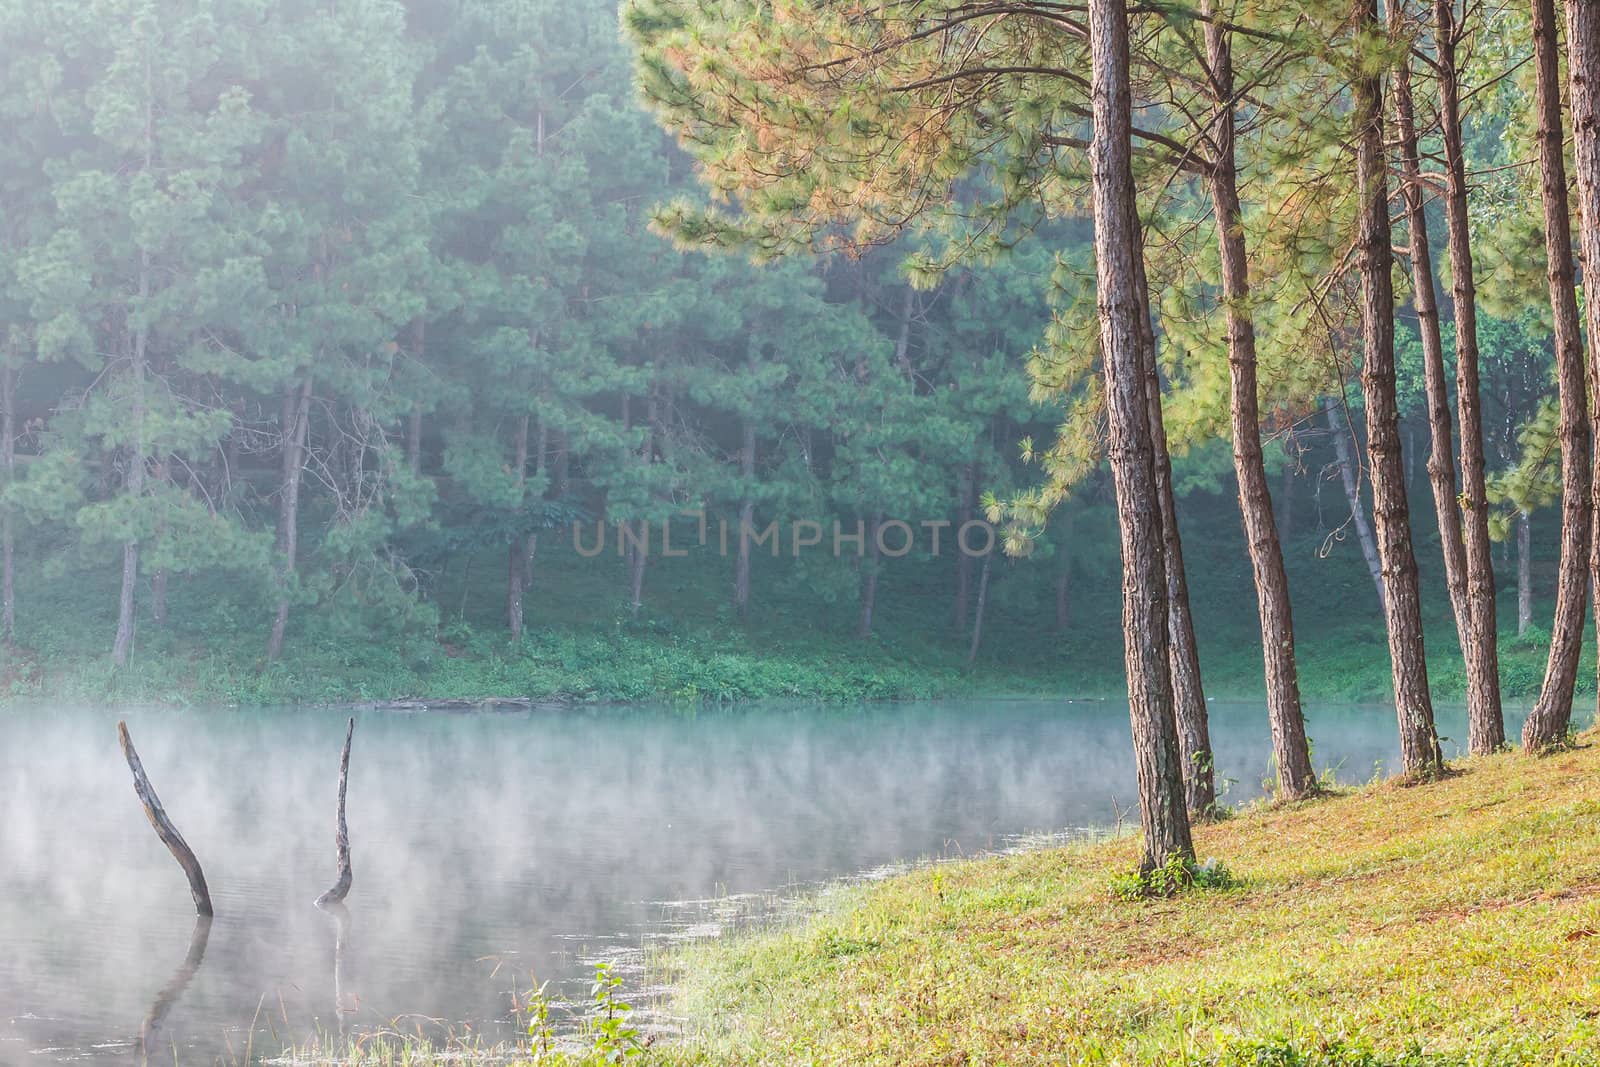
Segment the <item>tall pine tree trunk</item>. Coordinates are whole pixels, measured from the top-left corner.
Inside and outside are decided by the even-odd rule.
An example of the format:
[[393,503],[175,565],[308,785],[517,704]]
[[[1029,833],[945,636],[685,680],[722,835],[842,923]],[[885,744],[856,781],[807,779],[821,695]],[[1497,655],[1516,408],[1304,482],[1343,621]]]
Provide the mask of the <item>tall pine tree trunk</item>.
[[309,374],[299,385],[286,388],[283,400],[281,460],[281,475],[276,536],[276,547],[280,558],[279,591],[275,614],[266,653],[267,662],[274,662],[281,656],[290,608],[288,588],[295,572],[298,542],[298,515],[300,491],[308,433],[312,381]]
[[[1372,472],[1374,522],[1382,571],[1385,610],[1403,767],[1407,775],[1433,775],[1442,771],[1442,755],[1434,723],[1425,656],[1417,571],[1411,540],[1399,435],[1395,377],[1393,264],[1382,112],[1382,71],[1364,66],[1354,77],[1354,117],[1357,134],[1357,179],[1364,358],[1360,376],[1368,421],[1368,454]],[[1352,10],[1360,26],[1374,39],[1381,36],[1376,0],[1355,0]]]
[[1498,667],[1496,590],[1489,530],[1481,404],[1475,282],[1456,59],[1456,28],[1452,0],[1435,0],[1436,37],[1438,41],[1439,114],[1446,158],[1445,210],[1452,278],[1457,360],[1457,399],[1460,436],[1467,619],[1465,650],[1468,686],[1469,750],[1477,755],[1492,752],[1504,744],[1505,736]]
[[1139,322],[1153,454],[1167,590],[1170,672],[1188,810],[1199,815],[1209,815],[1215,807],[1214,763],[1209,736],[1208,710],[1205,701],[1172,484],[1172,471],[1164,425],[1160,383],[1156,366],[1154,329],[1148,310],[1148,285],[1141,254],[1134,262],[1136,281],[1146,298],[1146,312]]
[[742,617],[747,613],[750,591],[751,545],[747,531],[751,529],[754,517],[754,500],[752,484],[755,472],[757,439],[755,423],[750,418],[742,421],[742,436],[740,458],[740,467],[743,484],[743,497],[739,513],[739,526],[734,585],[734,606],[738,615]]
[[[146,326],[141,325],[135,330],[130,348],[131,378],[130,416],[134,429],[134,442],[128,460],[125,487],[128,496],[136,501],[143,495],[147,460],[144,436],[146,371],[148,334]],[[118,624],[111,656],[115,665],[122,666],[128,662],[133,647],[135,620],[135,594],[138,580],[140,545],[136,537],[124,542],[119,601]],[[142,306],[150,291],[150,258],[148,252],[141,252],[139,291]]]
[[[1249,306],[1250,286],[1242,217],[1237,186],[1233,73],[1229,32],[1216,17],[1205,23],[1206,46],[1217,103],[1212,139],[1216,149],[1210,180],[1213,207],[1217,222],[1230,368],[1233,453],[1241,511],[1254,577],[1262,639],[1268,710],[1280,796],[1295,800],[1313,793],[1317,784],[1306,739],[1297,672],[1291,601],[1261,446],[1255,335]],[[1209,1],[1204,10],[1209,15],[1216,15]]]
[[[1466,661],[1470,665],[1465,548],[1458,511],[1452,424],[1437,300],[1411,88],[1410,64],[1408,60],[1396,64],[1393,93],[1401,160],[1401,189],[1408,231],[1414,304],[1423,353],[1424,388],[1431,446],[1427,467],[1441,542],[1446,583],[1460,645]],[[1393,37],[1404,39],[1404,4],[1390,0],[1389,19]]]
[[1328,427],[1333,441],[1343,489],[1350,509],[1351,521],[1357,535],[1357,540],[1376,590],[1381,610],[1386,600],[1381,564],[1372,530],[1361,498],[1359,479],[1354,454],[1356,446],[1353,429],[1348,423],[1341,403],[1331,396],[1324,398],[1323,403]]
[[[1600,279],[1600,6],[1592,0],[1569,0],[1566,13],[1570,96],[1573,115],[1575,170],[1579,195],[1580,243],[1584,278]],[[1590,381],[1600,383],[1600,299],[1585,299]],[[1600,545],[1591,534],[1591,582],[1600,582]],[[1600,498],[1592,506],[1600,512]]]
[[1108,422],[1107,454],[1113,474],[1123,563],[1123,633],[1143,845],[1141,869],[1147,872],[1172,860],[1191,861],[1193,848],[1186,805],[1168,656],[1167,579],[1147,391],[1143,322],[1149,319],[1148,292],[1139,280],[1143,251],[1131,164],[1131,97],[1126,0],[1090,0],[1088,16],[1092,63],[1092,113],[1091,178],[1096,254],[1098,306]]
[[[1592,434],[1588,414],[1585,360],[1577,308],[1563,140],[1559,46],[1554,0],[1533,0],[1541,184],[1545,223],[1548,282],[1553,317],[1559,400],[1559,435],[1562,457],[1563,490],[1556,606],[1546,670],[1540,695],[1523,726],[1521,742],[1528,751],[1539,751],[1563,740],[1569,727],[1584,626],[1592,544]],[[1582,42],[1570,39],[1575,127],[1580,116],[1579,85]],[[1579,197],[1582,210],[1593,203],[1584,184],[1583,155],[1579,155]],[[1593,159],[1593,127],[1587,148],[1580,134],[1577,149]],[[1594,115],[1592,99],[1585,103],[1591,123]]]

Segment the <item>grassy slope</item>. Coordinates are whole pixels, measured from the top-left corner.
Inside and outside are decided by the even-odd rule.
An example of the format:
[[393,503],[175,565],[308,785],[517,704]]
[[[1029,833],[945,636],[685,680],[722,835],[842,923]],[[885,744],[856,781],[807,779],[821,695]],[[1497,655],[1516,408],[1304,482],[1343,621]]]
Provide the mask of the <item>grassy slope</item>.
[[1591,734],[1587,747],[1538,761],[1512,754],[1463,763],[1448,781],[1409,788],[1390,782],[1290,808],[1258,811],[1199,831],[1199,851],[1225,860],[1243,886],[1143,904],[1115,902],[1107,885],[1137,857],[1132,840],[939,866],[848,893],[820,918],[799,928],[697,948],[681,959],[679,1007],[690,1017],[694,1042],[671,1057],[696,1063],[885,1065],[1099,1063],[1361,1064],[1600,1063],[1600,750]]

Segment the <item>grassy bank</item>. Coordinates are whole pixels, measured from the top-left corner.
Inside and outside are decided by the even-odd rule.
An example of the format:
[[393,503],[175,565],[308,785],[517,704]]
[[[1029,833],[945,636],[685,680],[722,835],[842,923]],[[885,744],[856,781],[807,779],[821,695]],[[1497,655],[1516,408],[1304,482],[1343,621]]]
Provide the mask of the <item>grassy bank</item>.
[[675,1057],[704,1064],[1022,1064],[1075,1063],[1292,1065],[1597,1063],[1600,1053],[1600,748],[1588,747],[1539,761],[1512,754],[1468,762],[1443,783],[1408,788],[1386,783],[1286,809],[1254,812],[1199,831],[1198,850],[1224,861],[1242,885],[1143,904],[1119,903],[1107,888],[1137,857],[1131,840],[940,866],[852,892],[812,923],[796,929],[698,948],[678,960],[678,1007],[691,1019],[692,1042]]

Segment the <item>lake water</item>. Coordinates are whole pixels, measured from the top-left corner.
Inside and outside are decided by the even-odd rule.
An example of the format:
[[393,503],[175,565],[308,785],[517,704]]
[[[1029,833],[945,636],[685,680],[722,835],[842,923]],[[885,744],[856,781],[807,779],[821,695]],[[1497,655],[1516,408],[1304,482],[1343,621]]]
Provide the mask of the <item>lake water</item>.
[[[358,714],[347,801],[355,877],[344,922],[311,904],[334,881],[334,784],[347,714],[329,710],[13,710],[0,712],[0,1064],[139,1061],[147,1041],[150,1062],[242,1062],[318,1036],[385,1029],[511,1040],[517,997],[543,978],[578,997],[594,959],[637,965],[642,950],[672,938],[715,932],[731,913],[757,911],[829,879],[857,877],[899,863],[1014,847],[1038,838],[1112,826],[1134,803],[1126,710],[1115,703],[1058,701],[968,701],[861,707],[766,706],[722,712],[659,708]],[[1314,707],[1308,714],[1318,767],[1337,766],[1340,781],[1364,780],[1399,756],[1390,708]],[[208,930],[197,929],[183,874],[146,823],[116,742],[116,718],[125,717],[155,789],[205,867],[218,914]],[[1270,768],[1267,726],[1261,705],[1216,704],[1211,725],[1218,766],[1236,804],[1258,795]],[[1464,713],[1444,709],[1440,732],[1463,740]]]

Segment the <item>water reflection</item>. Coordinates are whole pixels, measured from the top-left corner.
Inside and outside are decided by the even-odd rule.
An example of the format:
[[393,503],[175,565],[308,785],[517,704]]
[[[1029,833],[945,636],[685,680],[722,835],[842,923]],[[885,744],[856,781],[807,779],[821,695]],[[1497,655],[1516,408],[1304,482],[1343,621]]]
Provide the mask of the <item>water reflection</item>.
[[[55,709],[0,713],[0,1062],[126,1061],[135,1025],[156,1061],[235,1061],[247,1045],[271,1052],[283,1041],[377,1027],[513,1038],[518,997],[546,977],[580,991],[586,960],[617,957],[664,933],[717,920],[722,902],[913,859],[1009,847],[1022,835],[1107,825],[1133,804],[1127,716],[1119,705],[994,700],[863,708],[770,707],[725,713],[659,709],[362,715],[362,749],[349,768],[348,795],[362,862],[343,913],[310,906],[328,884],[331,758],[345,736],[345,714],[311,710],[125,711],[168,808],[204,865],[219,917],[204,933],[194,923],[183,874],[155,838],[129,790],[111,712]],[[1342,780],[1362,780],[1396,757],[1392,709],[1314,708],[1309,720],[1319,767],[1340,764]],[[1212,727],[1220,775],[1233,780],[1229,802],[1248,800],[1271,771],[1266,716],[1260,705],[1216,705]],[[1464,738],[1464,716],[1450,714],[1442,732]],[[186,939],[191,949],[176,975],[167,970]]]

